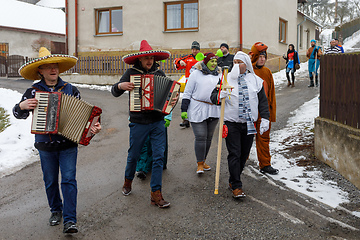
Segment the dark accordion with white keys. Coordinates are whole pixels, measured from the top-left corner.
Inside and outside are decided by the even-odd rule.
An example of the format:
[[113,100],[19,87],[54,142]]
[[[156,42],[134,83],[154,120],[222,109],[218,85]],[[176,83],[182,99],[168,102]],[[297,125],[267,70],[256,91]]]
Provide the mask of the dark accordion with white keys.
[[31,129],[31,133],[36,134],[59,134],[72,141],[84,145],[88,145],[94,134],[91,133],[91,128],[99,119],[102,109],[96,106],[94,106],[86,102],[75,97],[57,92],[45,92],[37,91],[34,96],[38,101],[38,106],[34,109]]
[[181,85],[176,81],[174,81],[170,78],[157,75],[148,74],[144,75],[130,75],[130,82],[134,83],[134,89],[130,93],[130,111],[135,112],[145,111],[150,110],[154,110],[159,111],[167,115],[172,111],[173,107],[171,104],[172,99],[176,97],[179,92]]

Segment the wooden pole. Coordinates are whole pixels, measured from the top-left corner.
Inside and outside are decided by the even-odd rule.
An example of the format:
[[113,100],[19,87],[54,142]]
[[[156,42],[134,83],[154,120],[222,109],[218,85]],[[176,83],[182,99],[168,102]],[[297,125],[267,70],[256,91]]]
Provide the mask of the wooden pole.
[[[215,187],[214,194],[218,194],[219,181],[220,175],[221,153],[222,147],[222,137],[224,118],[225,102],[225,98],[222,98],[221,101],[221,109],[219,123],[219,133],[218,140],[217,159],[216,171],[215,182]],[[227,82],[227,76],[228,70],[226,67],[224,70],[224,77],[222,86],[222,90],[219,85],[219,91],[233,88],[233,87],[228,85]]]
[[279,57],[279,73],[281,69],[281,57]]

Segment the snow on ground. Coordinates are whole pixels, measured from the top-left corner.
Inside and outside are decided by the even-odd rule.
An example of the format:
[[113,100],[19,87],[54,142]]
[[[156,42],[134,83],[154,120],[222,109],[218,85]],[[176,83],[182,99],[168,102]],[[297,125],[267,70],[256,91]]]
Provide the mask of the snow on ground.
[[360,49],[358,48],[352,48],[357,44],[359,44],[360,40],[360,30],[356,32],[352,34],[353,35],[347,38],[343,41],[343,47],[345,52],[349,52],[350,51],[352,52],[356,50],[357,51],[359,51]]
[[[283,69],[278,72],[274,73],[273,72],[273,76],[275,87],[276,89],[283,88],[281,87],[287,86],[286,71],[286,69]],[[303,76],[308,74],[308,62],[304,62],[306,63],[300,63],[300,69],[295,71],[295,79],[299,76]]]
[[[300,161],[305,157],[301,156],[297,158],[286,159],[285,155],[289,147],[303,144],[302,140],[313,137],[314,120],[319,114],[319,101],[318,96],[310,101],[305,103],[298,109],[292,113],[293,116],[289,119],[286,126],[282,129],[271,133],[270,142],[270,149],[272,157],[272,166],[277,169],[279,169],[279,174],[270,177],[283,183],[289,188],[295,190],[315,199],[332,207],[336,207],[342,203],[348,202],[347,193],[342,191],[334,182],[323,180],[321,171],[310,171],[304,167],[298,166],[295,162]],[[273,74],[276,89],[277,88],[286,85],[285,69]],[[302,76],[307,75],[307,62],[301,64],[301,68],[296,73],[297,76]],[[255,144],[252,149],[250,159],[257,159]]]
[[25,120],[19,120],[14,117],[12,113],[12,109],[14,105],[20,101],[22,94],[16,91],[0,88],[0,107],[4,108],[9,116],[11,125],[2,132],[0,134],[0,178],[4,176],[15,172],[21,169],[27,165],[32,163],[38,160],[38,157],[34,157],[37,152],[33,146],[34,142],[34,135],[30,134],[31,117]]
[[303,156],[287,159],[284,155],[289,151],[294,151],[291,147],[303,144],[305,140],[313,138],[314,118],[318,116],[319,108],[319,101],[318,97],[316,97],[310,101],[305,103],[298,109],[292,113],[293,115],[288,121],[286,127],[271,134],[271,141],[270,146],[272,157],[272,167],[279,169],[279,174],[271,177],[276,180],[283,182],[288,187],[304,194],[328,205],[335,208],[342,203],[348,202],[347,193],[343,191],[337,186],[336,182],[323,180],[321,171],[307,169],[307,166],[298,166],[297,161],[306,160]]

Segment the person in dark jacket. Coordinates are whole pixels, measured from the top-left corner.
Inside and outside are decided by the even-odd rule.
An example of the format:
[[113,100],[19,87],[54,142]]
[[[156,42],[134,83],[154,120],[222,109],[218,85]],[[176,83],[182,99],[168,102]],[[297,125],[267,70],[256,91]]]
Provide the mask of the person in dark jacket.
[[[58,225],[63,217],[64,228],[63,233],[74,233],[78,232],[76,224],[77,187],[76,174],[76,166],[78,149],[76,143],[69,140],[58,134],[35,134],[35,148],[38,149],[39,153],[48,202],[51,212],[51,216],[49,220],[50,226]],[[14,106],[13,111],[14,116],[19,119],[25,119],[29,116],[30,112],[34,110],[38,104],[38,100],[35,97],[35,91],[54,92],[60,92],[80,98],[80,93],[76,87],[62,80],[59,76],[59,74],[66,71],[74,66],[77,62],[77,58],[72,56],[66,55],[51,54],[46,48],[42,47],[39,51],[39,58],[26,63],[20,67],[19,72],[25,79],[34,80],[42,80],[35,83],[24,93],[20,102]],[[96,134],[101,130],[101,126],[98,121],[91,129],[91,133]],[[59,168],[61,172],[61,188],[63,199],[61,199],[58,180],[59,174]]]
[[[128,152],[127,163],[125,171],[125,181],[122,190],[123,195],[127,196],[131,193],[133,180],[135,175],[137,163],[141,153],[141,150],[148,136],[150,136],[152,151],[152,172],[150,185],[151,187],[151,204],[163,208],[169,207],[170,203],[164,200],[161,192],[162,182],[163,161],[166,141],[164,114],[158,111],[153,110],[149,111],[144,111],[136,112],[130,111],[130,125],[130,146]],[[158,69],[158,65],[155,61],[164,60],[170,56],[169,51],[157,50],[153,50],[146,40],[142,40],[140,47],[140,52],[127,55],[122,58],[124,62],[133,66],[127,70],[121,78],[119,82],[113,85],[111,91],[113,96],[118,97],[122,95],[126,91],[132,91],[134,88],[134,83],[130,82],[130,75],[138,75],[151,74],[165,76],[164,72]],[[177,104],[178,96],[172,100],[172,105]]]
[[267,100],[263,85],[263,80],[254,73],[250,58],[246,53],[239,51],[234,58],[234,65],[232,71],[228,74],[227,83],[234,88],[231,90],[221,90],[220,95],[218,87],[212,91],[211,98],[212,103],[219,104],[219,99],[225,98],[225,105],[224,120],[225,124],[228,128],[228,134],[225,139],[228,152],[228,169],[230,174],[229,181],[229,186],[232,191],[234,198],[244,198],[246,196],[242,189],[241,175],[250,152],[254,137],[257,132],[254,125],[257,120],[259,115],[261,116],[261,121],[259,129],[260,134],[265,133],[269,128],[269,120],[270,114]]
[[[295,75],[294,75],[296,71],[296,66],[301,63],[300,62],[299,57],[297,51],[296,52],[293,44],[289,44],[288,50],[286,55],[283,56],[283,57],[286,61],[286,76],[288,81],[288,85],[286,86],[290,87],[288,86],[294,87]],[[292,82],[290,82],[290,78],[289,74],[291,71],[291,77]]]
[[228,44],[224,43],[223,42],[220,46],[220,50],[222,51],[223,55],[223,56],[218,58],[218,66],[222,68],[227,67],[229,68],[229,72],[230,72],[233,66],[233,61],[234,55],[230,54],[229,52],[229,48]]

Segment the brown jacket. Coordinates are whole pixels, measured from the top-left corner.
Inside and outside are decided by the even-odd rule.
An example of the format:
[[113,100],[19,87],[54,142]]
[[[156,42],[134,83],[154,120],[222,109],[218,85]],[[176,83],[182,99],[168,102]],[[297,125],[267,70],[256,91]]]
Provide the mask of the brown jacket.
[[[307,51],[306,55],[308,59],[309,58],[310,60],[310,57],[314,49],[314,47],[310,47]],[[317,55],[317,59],[320,59],[320,56],[323,54],[320,48],[319,47]]]
[[266,96],[267,96],[269,108],[270,116],[270,122],[276,122],[276,106],[275,87],[273,77],[271,72],[270,69],[264,66],[260,68],[256,68],[256,62],[253,66],[255,74],[265,81],[263,83]]

